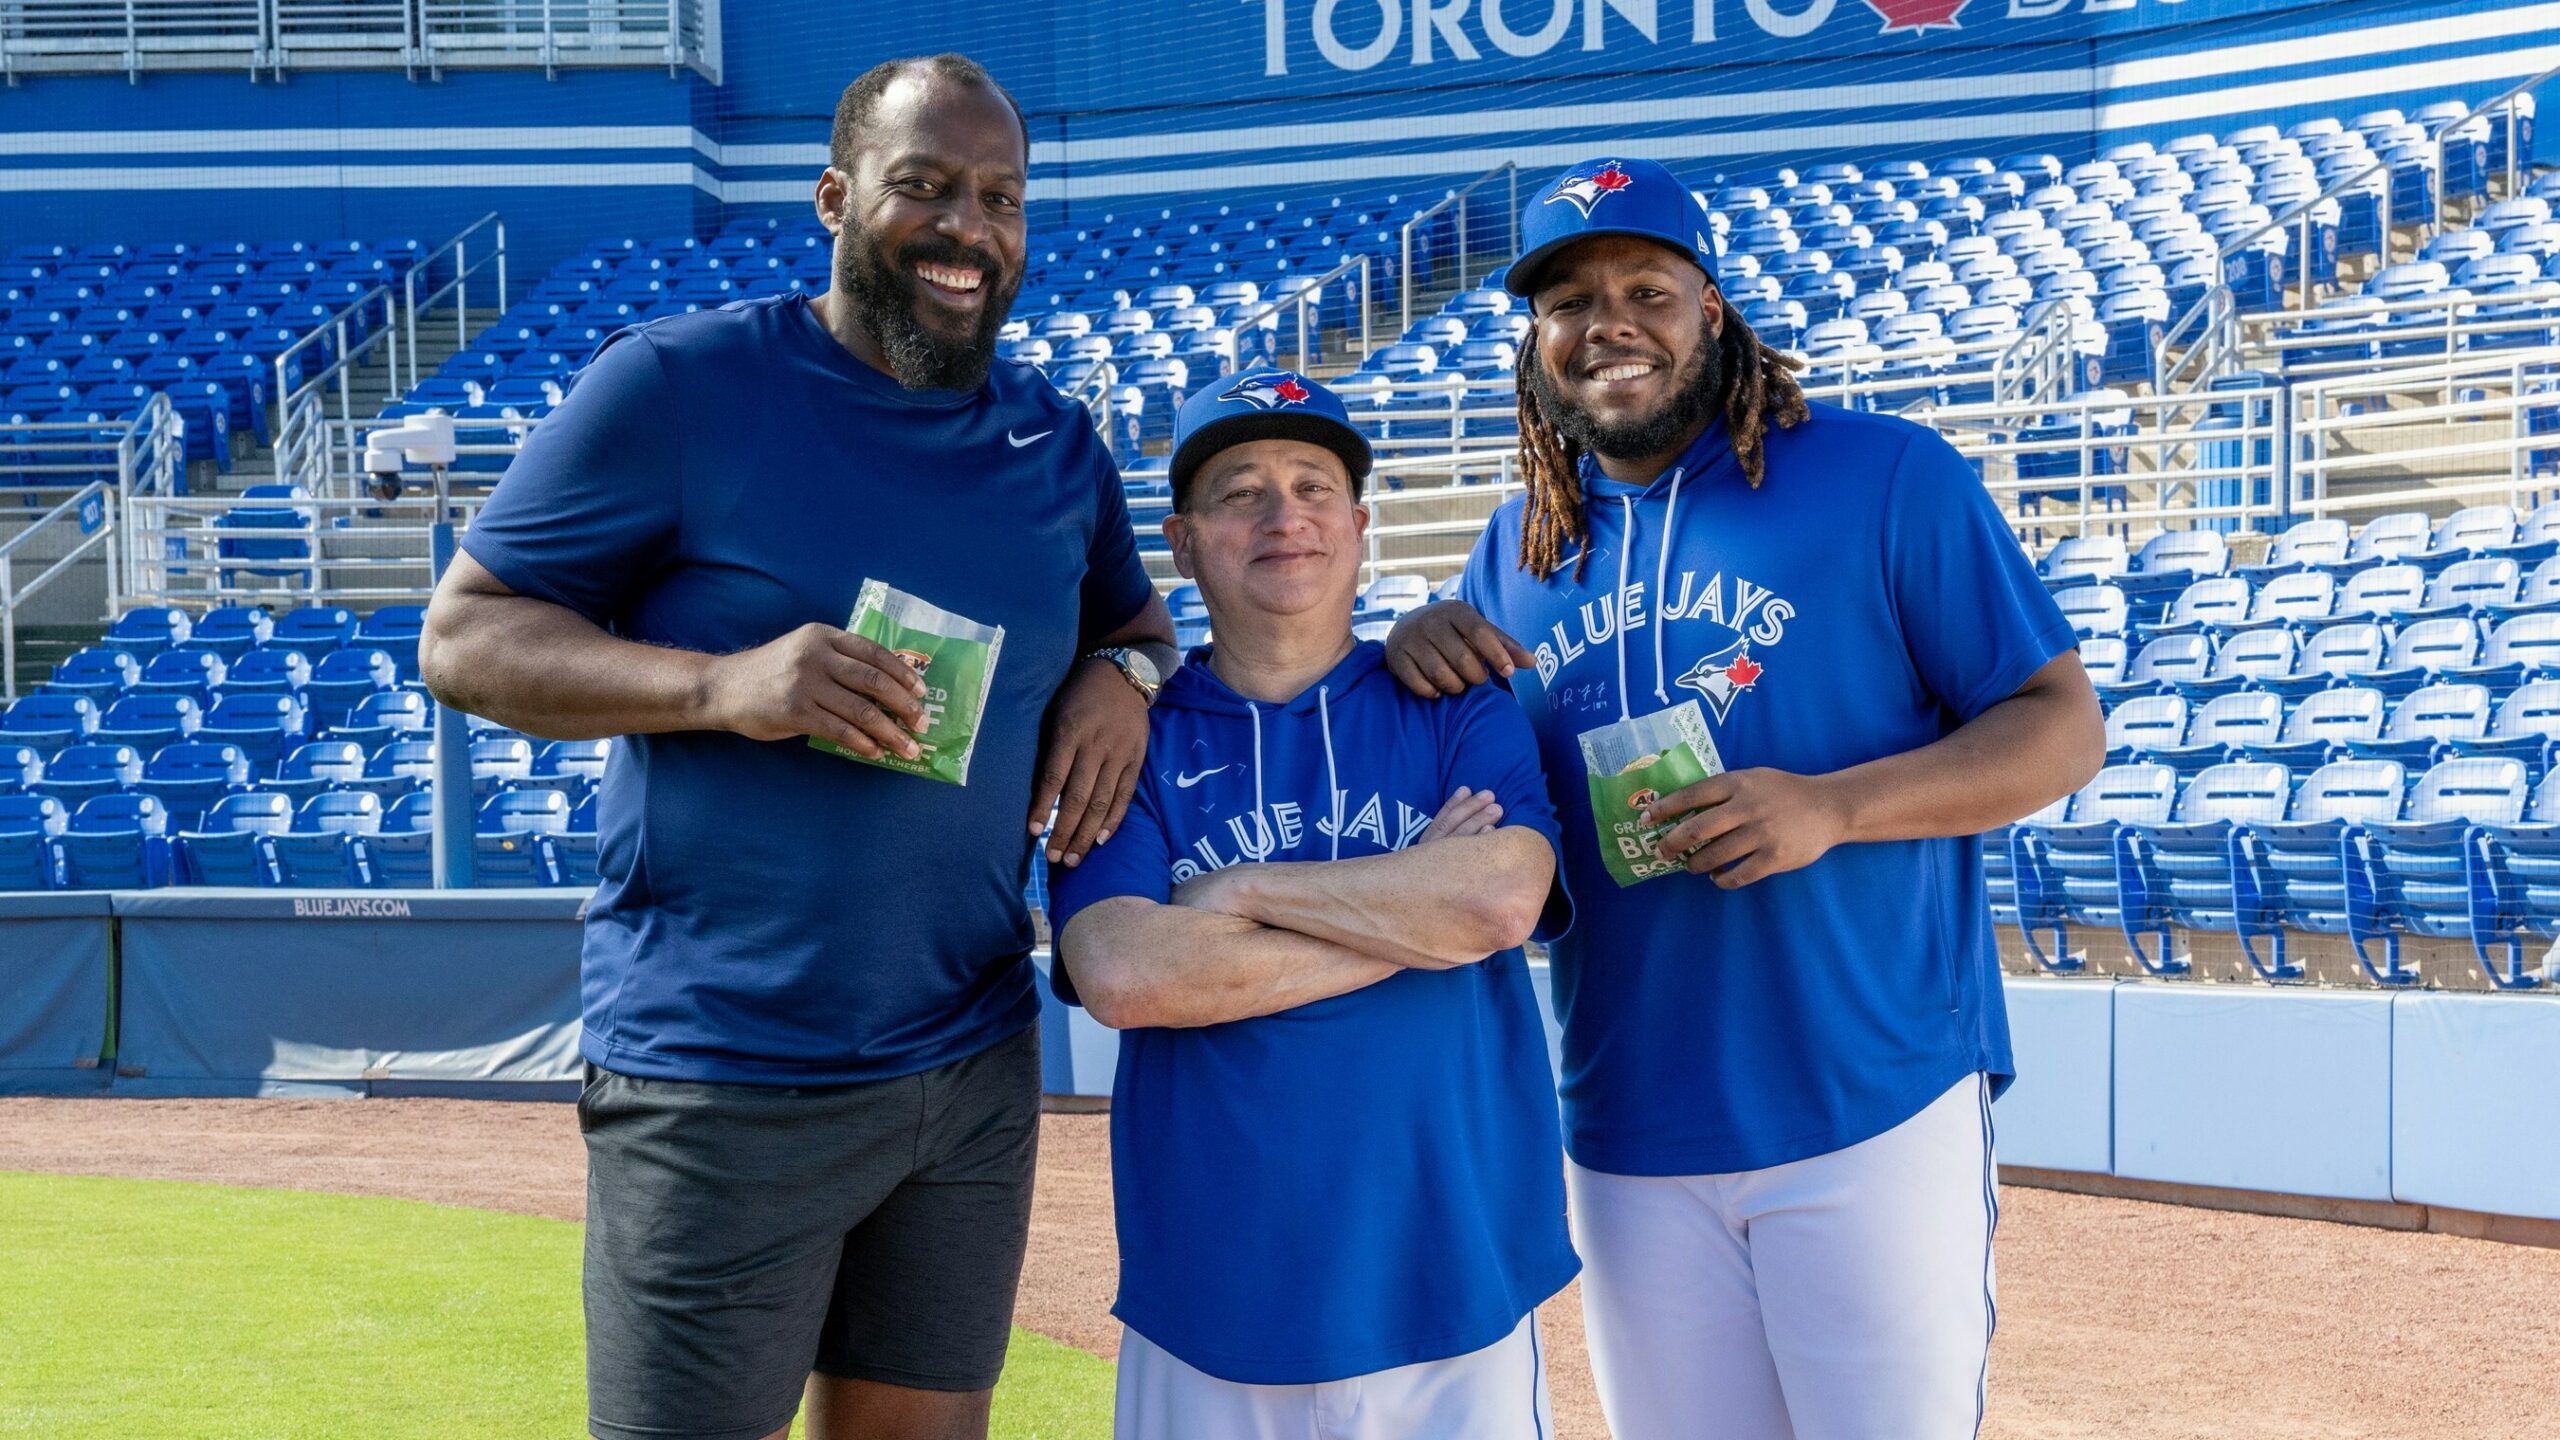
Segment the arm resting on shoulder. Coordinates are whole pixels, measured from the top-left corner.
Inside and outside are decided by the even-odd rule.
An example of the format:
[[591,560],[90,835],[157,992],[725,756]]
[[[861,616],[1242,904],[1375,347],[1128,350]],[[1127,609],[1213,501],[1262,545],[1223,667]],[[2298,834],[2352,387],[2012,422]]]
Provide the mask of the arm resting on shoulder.
[[1179,901],[1306,935],[1408,968],[1451,968],[1524,944],[1537,924],[1555,874],[1555,854],[1547,839],[1526,827],[1506,826],[1480,834],[1435,840],[1390,853],[1337,861],[1244,865],[1213,872],[1185,885]]
[[1098,901],[1077,913],[1057,940],[1058,963],[1065,964],[1081,1001],[1098,1022],[1115,1029],[1199,1027],[1279,1012],[1366,987],[1395,974],[1400,967],[1309,936],[1270,927],[1232,915],[1127,896]]

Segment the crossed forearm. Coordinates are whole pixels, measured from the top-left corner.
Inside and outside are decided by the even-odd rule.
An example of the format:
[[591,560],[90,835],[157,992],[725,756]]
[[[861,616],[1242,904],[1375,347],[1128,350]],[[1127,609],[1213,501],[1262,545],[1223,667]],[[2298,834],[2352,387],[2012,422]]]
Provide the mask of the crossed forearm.
[[1111,1028],[1201,1026],[1271,1014],[1364,988],[1408,968],[1444,970],[1521,944],[1534,926],[1553,874],[1553,855],[1545,840],[1531,830],[1507,828],[1480,835],[1441,839],[1397,853],[1344,861],[1235,866],[1186,883],[1170,904],[1122,896],[1079,911],[1058,939],[1058,953],[1090,1014]]
[[1176,898],[1185,905],[1219,911],[1318,939],[1408,968],[1442,968],[1474,962],[1525,942],[1537,921],[1553,875],[1553,852],[1541,836],[1523,827],[1505,827],[1482,834],[1437,840],[1395,852],[1340,861],[1233,866],[1190,883]]
[[1396,974],[1400,966],[1307,935],[1223,913],[1129,896],[1098,902],[1075,915],[1059,938],[1057,951],[1089,1013],[1110,1028],[1203,1026],[1275,1013],[1360,989]]

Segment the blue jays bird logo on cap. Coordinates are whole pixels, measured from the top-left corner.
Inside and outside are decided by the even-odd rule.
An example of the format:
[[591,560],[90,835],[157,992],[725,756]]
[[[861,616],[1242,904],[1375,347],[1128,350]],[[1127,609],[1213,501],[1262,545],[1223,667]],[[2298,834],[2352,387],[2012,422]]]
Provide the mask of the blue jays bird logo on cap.
[[1754,687],[1764,668],[1750,658],[1748,640],[1738,641],[1702,658],[1674,683],[1698,693],[1712,710],[1720,724],[1726,719],[1734,702],[1742,692]]
[[1310,398],[1311,392],[1305,382],[1293,373],[1280,372],[1253,375],[1243,378],[1220,395],[1221,401],[1243,401],[1263,411],[1304,404]]
[[1562,202],[1571,203],[1588,219],[1597,205],[1611,195],[1624,191],[1634,184],[1633,178],[1614,161],[1605,161],[1589,173],[1569,175],[1560,180],[1544,202],[1550,204]]

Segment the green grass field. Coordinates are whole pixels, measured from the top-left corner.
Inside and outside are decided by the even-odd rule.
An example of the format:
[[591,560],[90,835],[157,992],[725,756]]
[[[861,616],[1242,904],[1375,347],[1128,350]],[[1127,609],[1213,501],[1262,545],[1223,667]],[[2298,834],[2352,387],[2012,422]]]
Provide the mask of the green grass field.
[[[401,1201],[158,1182],[0,1173],[0,1436],[107,1435],[172,1440],[382,1440],[576,1436],[584,1434],[578,1226],[569,1223]],[[998,1440],[1105,1440],[1110,1430],[1112,1367],[1098,1358],[1017,1329],[994,1409]]]

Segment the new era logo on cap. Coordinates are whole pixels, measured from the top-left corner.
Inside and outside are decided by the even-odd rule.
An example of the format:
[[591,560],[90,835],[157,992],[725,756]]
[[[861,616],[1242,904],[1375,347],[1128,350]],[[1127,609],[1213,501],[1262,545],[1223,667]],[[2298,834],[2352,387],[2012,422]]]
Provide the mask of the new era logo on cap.
[[1616,161],[1605,161],[1586,171],[1570,173],[1559,181],[1543,203],[1570,203],[1588,219],[1596,206],[1609,197],[1627,190],[1634,184],[1633,178]]
[[1221,401],[1241,401],[1263,411],[1304,404],[1312,393],[1302,378],[1290,372],[1273,372],[1247,376],[1221,394]]

